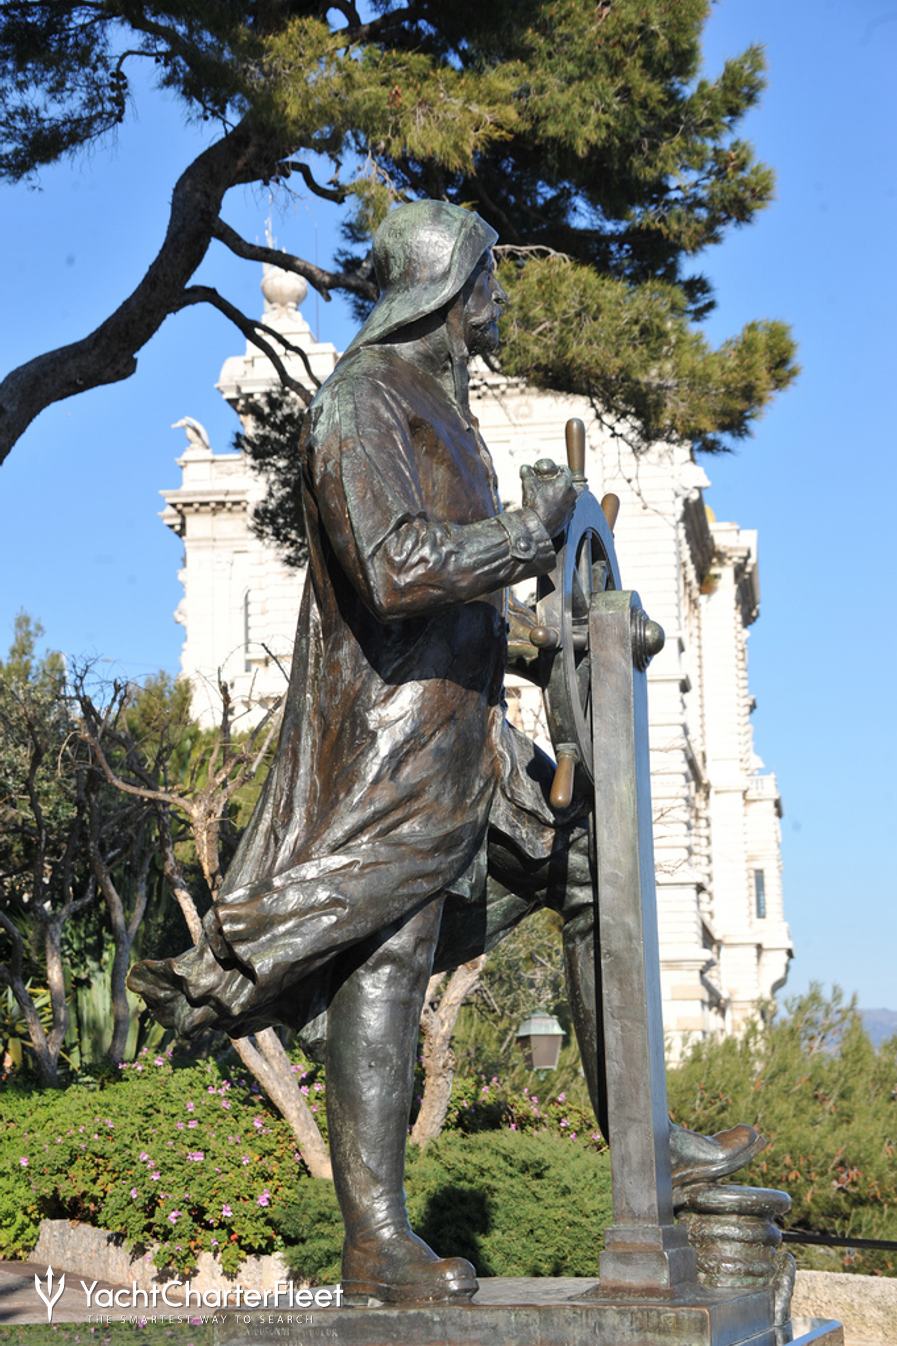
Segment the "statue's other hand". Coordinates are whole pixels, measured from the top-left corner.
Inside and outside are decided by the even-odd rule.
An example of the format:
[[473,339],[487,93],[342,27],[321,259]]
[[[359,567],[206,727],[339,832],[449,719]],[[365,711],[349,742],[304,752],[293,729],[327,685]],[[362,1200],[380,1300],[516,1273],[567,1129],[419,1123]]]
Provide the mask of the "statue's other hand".
[[539,623],[535,610],[521,602],[511,593],[509,597],[507,614],[508,624],[508,649],[506,665],[507,672],[523,677],[541,687],[542,683],[538,648],[530,638],[530,632]]
[[537,618],[534,610],[510,594],[508,601],[508,653],[509,661],[521,658],[534,658],[537,652],[528,635],[537,622]]
[[547,459],[537,461],[534,467],[527,465],[521,467],[523,506],[534,511],[539,517],[550,537],[555,538],[564,530],[575,507],[577,496],[569,468],[558,465]]

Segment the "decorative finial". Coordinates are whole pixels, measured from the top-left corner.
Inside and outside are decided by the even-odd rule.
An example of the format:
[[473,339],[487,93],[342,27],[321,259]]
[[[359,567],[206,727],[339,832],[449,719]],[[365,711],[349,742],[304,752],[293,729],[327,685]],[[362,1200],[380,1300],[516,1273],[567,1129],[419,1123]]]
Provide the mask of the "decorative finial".
[[282,312],[289,312],[297,309],[303,303],[308,291],[308,285],[305,279],[297,274],[265,263],[261,288],[265,301],[266,310],[274,310]]

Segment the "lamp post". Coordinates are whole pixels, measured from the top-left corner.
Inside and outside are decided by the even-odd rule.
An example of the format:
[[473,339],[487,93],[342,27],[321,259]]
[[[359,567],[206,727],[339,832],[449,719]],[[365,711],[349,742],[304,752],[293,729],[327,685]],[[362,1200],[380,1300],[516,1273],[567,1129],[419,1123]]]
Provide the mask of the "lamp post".
[[516,1038],[524,1052],[529,1068],[535,1070],[552,1070],[557,1067],[562,1043],[565,1033],[556,1017],[544,1010],[540,1010],[526,1018],[520,1025],[516,1034]]

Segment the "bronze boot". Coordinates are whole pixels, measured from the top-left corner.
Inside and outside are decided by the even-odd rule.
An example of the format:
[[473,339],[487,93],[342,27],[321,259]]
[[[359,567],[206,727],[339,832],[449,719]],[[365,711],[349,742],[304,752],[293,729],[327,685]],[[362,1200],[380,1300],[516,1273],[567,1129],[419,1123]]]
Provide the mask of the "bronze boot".
[[372,1301],[391,1303],[426,1303],[470,1300],[478,1288],[474,1267],[462,1258],[441,1258],[409,1228],[403,1184],[406,1137],[411,1106],[420,1012],[432,962],[440,903],[423,909],[375,948],[343,981],[333,999],[328,1016],[327,1053],[327,1109],[334,1182],[345,1225],[342,1278],[344,1303],[363,1306]]
[[710,1182],[729,1175],[746,1164],[766,1146],[766,1140],[754,1127],[742,1124],[709,1137],[671,1123],[670,1147],[673,1185],[679,1187],[696,1183]]

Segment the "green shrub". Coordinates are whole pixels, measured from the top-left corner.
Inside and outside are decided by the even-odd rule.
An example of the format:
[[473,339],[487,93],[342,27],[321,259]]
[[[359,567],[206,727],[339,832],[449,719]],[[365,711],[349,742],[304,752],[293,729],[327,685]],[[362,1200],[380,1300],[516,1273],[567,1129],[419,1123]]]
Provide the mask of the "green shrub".
[[545,1079],[532,1092],[527,1085],[521,1087],[495,1076],[488,1080],[470,1076],[455,1076],[445,1124],[445,1131],[459,1131],[469,1134],[503,1128],[512,1132],[531,1133],[550,1132],[565,1140],[579,1141],[588,1148],[599,1151],[606,1148],[589,1105],[584,1106],[569,1096],[564,1089],[554,1093]]
[[[853,1003],[846,1004],[837,989],[828,1000],[817,987],[805,996],[788,1004],[787,1012],[767,1026],[754,1024],[740,1037],[697,1045],[681,1065],[668,1073],[670,1106],[675,1120],[709,1133],[741,1120],[756,1124],[770,1143],[748,1170],[746,1181],[787,1190],[794,1201],[787,1227],[845,1236],[897,1240],[897,1038],[875,1052]],[[794,1246],[801,1265],[828,1269],[897,1274],[894,1253],[822,1250]]]
[[[603,1231],[612,1222],[609,1157],[551,1134],[521,1135],[507,1131],[444,1135],[422,1152],[411,1152],[405,1179],[413,1228],[441,1254],[467,1256],[482,1275],[521,1276],[596,1276]],[[297,1196],[277,1213],[292,1274],[320,1282],[337,1280],[343,1229],[331,1184],[302,1182]]]
[[167,1055],[146,1056],[123,1070],[121,1079],[100,1090],[75,1085],[64,1091],[8,1091],[0,1101],[0,1256],[21,1257],[32,1249],[42,1217],[79,1219],[122,1235],[129,1247],[160,1245],[158,1260],[183,1275],[190,1272],[204,1249],[217,1255],[225,1271],[234,1271],[246,1255],[274,1251],[281,1243],[272,1212],[305,1171],[289,1128],[260,1094],[213,1062],[174,1070]]
[[15,1325],[15,1337],[3,1338],[16,1346],[218,1346],[220,1335],[215,1324],[153,1323],[149,1321],[142,1327],[125,1321],[112,1321],[101,1325],[82,1323],[55,1322],[51,1324]]

